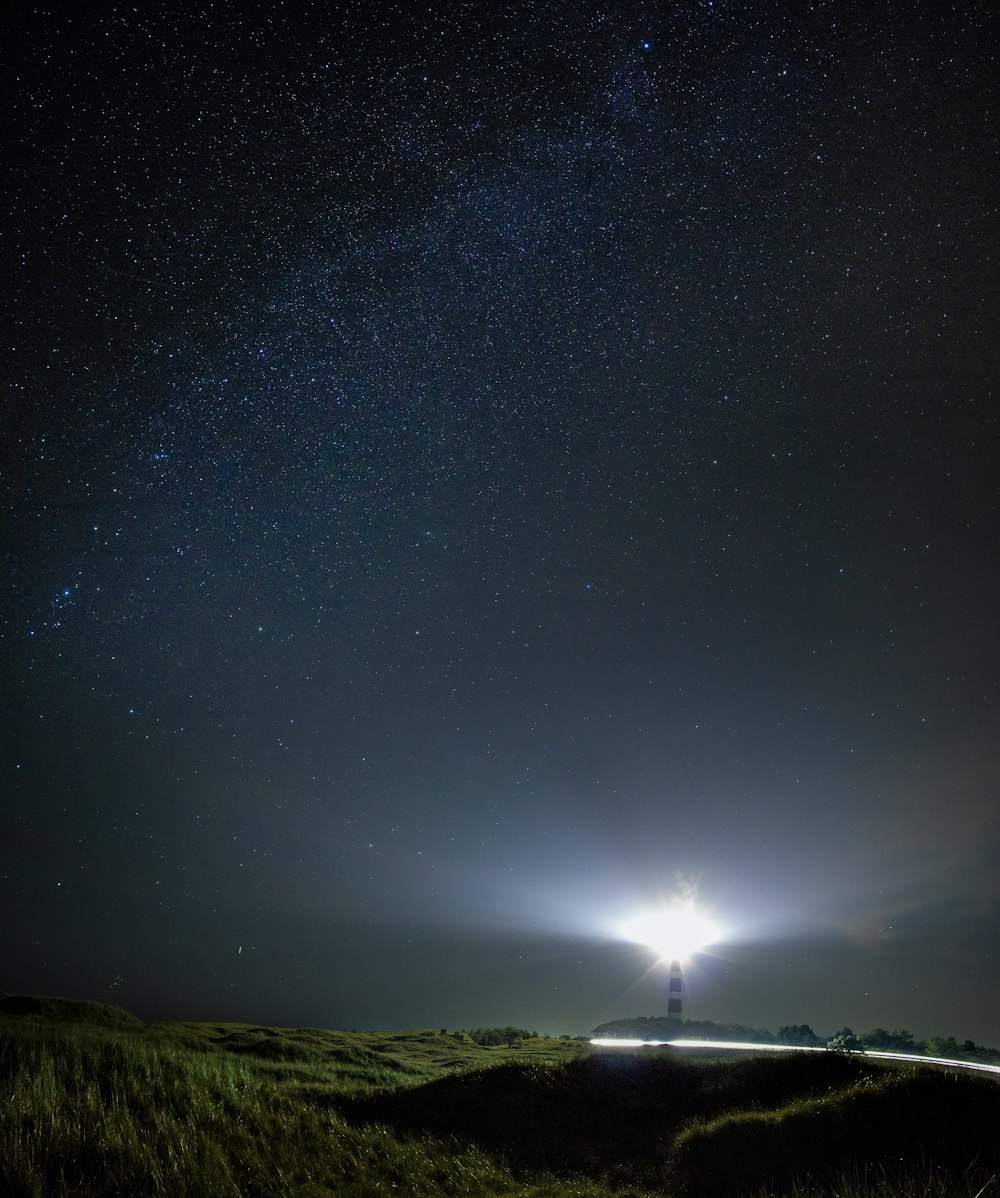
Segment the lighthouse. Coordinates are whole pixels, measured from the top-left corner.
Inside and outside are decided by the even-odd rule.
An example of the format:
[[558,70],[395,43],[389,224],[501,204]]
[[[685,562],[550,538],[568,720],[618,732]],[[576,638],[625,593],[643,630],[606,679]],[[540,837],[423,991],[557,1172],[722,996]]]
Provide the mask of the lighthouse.
[[668,1013],[668,1020],[680,1022],[682,1014],[682,978],[680,960],[674,959],[670,963]]
[[663,969],[669,964],[669,982],[667,1020],[679,1026],[682,1016],[682,963],[719,939],[721,934],[718,928],[695,908],[690,898],[664,907],[650,909],[638,914],[621,927],[621,934],[627,939],[646,946],[655,953],[657,966]]

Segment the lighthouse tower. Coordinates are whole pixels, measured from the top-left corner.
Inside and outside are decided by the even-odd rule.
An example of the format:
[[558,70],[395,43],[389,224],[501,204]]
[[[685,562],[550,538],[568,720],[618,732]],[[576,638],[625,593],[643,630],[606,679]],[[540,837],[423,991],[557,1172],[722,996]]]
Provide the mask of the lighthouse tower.
[[668,1020],[680,1022],[682,1013],[682,983],[681,968],[679,960],[672,960],[670,968],[668,1010]]

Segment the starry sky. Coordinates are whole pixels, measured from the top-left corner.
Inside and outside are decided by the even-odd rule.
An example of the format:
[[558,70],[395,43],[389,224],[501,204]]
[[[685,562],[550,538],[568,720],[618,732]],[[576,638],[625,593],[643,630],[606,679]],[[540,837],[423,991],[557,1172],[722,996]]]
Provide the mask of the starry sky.
[[583,1034],[604,1019],[666,1011],[666,973],[616,931],[638,907],[690,895],[724,932],[687,970],[686,1015],[762,1026],[895,1027],[1000,1045],[1000,729],[998,725],[998,162],[996,29],[984,5],[768,1],[304,3],[23,8],[4,31],[3,402],[0,759],[1,990],[112,1000],[141,1015],[372,1028],[508,1024]]

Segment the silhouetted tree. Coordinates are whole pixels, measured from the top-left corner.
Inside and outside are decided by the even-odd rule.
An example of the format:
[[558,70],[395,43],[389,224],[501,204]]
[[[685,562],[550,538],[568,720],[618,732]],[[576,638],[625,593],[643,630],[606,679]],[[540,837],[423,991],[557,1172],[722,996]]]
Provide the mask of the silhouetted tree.
[[924,1043],[924,1049],[929,1055],[950,1058],[961,1057],[964,1053],[953,1036],[944,1037],[934,1036],[927,1039]]
[[823,1040],[817,1036],[809,1025],[789,1025],[778,1028],[778,1041],[783,1044],[807,1046],[820,1046],[824,1044]]
[[918,1051],[918,1047],[913,1037],[909,1032],[904,1030],[888,1031],[883,1028],[876,1028],[863,1034],[861,1038],[867,1047],[879,1051],[912,1052]]
[[471,1030],[468,1035],[477,1044],[488,1047],[499,1046],[512,1046],[527,1039],[538,1038],[538,1033],[525,1029],[517,1028],[511,1025],[500,1028],[479,1028]]
[[863,1042],[850,1028],[845,1026],[827,1041],[827,1047],[832,1050],[842,1052],[863,1052],[865,1047]]

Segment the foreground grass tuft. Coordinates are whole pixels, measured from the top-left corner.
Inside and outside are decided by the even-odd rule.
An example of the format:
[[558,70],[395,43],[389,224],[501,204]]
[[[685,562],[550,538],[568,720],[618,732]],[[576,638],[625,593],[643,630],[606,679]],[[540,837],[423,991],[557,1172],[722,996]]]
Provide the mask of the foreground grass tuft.
[[[0,1028],[0,1194],[21,1198],[187,1195],[195,1198],[300,1196],[362,1198],[381,1193],[413,1196],[551,1194],[559,1198],[605,1198],[607,1191],[598,1185],[543,1179],[535,1187],[519,1184],[501,1164],[475,1148],[457,1151],[430,1140],[406,1140],[379,1126],[352,1126],[318,1097],[356,1087],[356,1067],[369,1069],[371,1078],[399,1080],[393,1066],[373,1065],[365,1045],[356,1045],[357,1060],[333,1060],[326,1068],[319,1050],[289,1069],[249,1054],[174,1042],[162,1029],[153,1036],[89,1026],[50,1026],[21,1022]],[[232,1049],[251,1042],[231,1027],[219,1037]],[[408,1076],[427,1070],[419,1055]]]
[[676,1137],[670,1171],[678,1194],[712,1198],[763,1185],[794,1192],[807,1179],[818,1185],[832,1186],[845,1175],[863,1178],[870,1189],[878,1181],[880,1192],[904,1193],[898,1177],[919,1162],[921,1176],[945,1188],[990,1187],[999,1165],[997,1129],[1000,1125],[1000,1088],[992,1081],[923,1068],[867,1077],[825,1096],[799,1099],[771,1111],[748,1109],[727,1112],[713,1119],[693,1123]]

